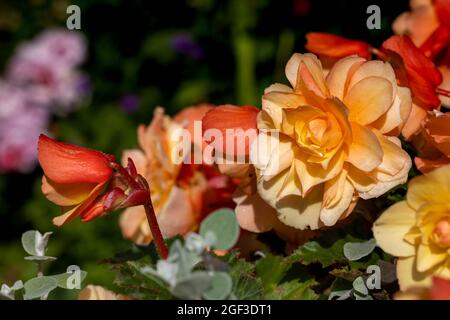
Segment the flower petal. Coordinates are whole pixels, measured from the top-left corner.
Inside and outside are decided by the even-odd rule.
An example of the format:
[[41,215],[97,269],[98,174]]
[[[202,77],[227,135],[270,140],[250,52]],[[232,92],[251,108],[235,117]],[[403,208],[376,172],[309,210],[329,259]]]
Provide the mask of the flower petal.
[[316,54],[325,56],[333,58],[342,58],[354,54],[356,54],[364,58],[370,58],[369,45],[365,42],[354,40],[349,39],[331,34],[315,32],[311,32],[306,35],[307,40],[306,49]]
[[308,228],[315,230],[323,226],[323,224],[320,220],[320,214],[322,206],[323,186],[321,185],[314,188],[304,197],[292,195],[285,197],[276,203],[276,207],[279,220],[285,224],[292,227],[303,230]]
[[428,245],[422,244],[419,245],[417,253],[417,270],[420,272],[425,272],[433,268],[447,259],[448,255],[445,249],[439,247],[435,245],[431,242],[429,242]]
[[111,177],[113,170],[109,167],[109,163],[114,160],[113,156],[107,155],[97,151],[83,148],[73,145],[59,142],[41,134],[39,138],[38,147],[38,158],[45,175],[53,181],[60,184],[79,183],[101,183],[107,180]]
[[427,111],[417,105],[417,104],[413,103],[411,109],[411,111],[402,130],[402,135],[408,140],[421,129],[421,125],[424,119],[425,120],[427,116]]
[[44,175],[42,178],[42,185],[41,189],[46,198],[57,205],[67,207],[77,205],[84,201],[89,195],[96,185],[91,183],[65,184],[59,184],[52,181]]
[[346,160],[362,171],[369,172],[373,170],[381,164],[383,157],[383,151],[380,143],[378,139],[374,133],[369,129],[356,123],[352,123],[352,127],[353,139],[352,143],[349,147],[348,159]]
[[299,77],[300,73],[300,66],[304,64],[309,73],[308,78],[306,82],[312,85],[317,86],[324,95],[328,90],[326,86],[323,74],[322,66],[320,61],[315,55],[307,53],[308,54],[304,54],[294,53],[287,63],[285,69],[286,76],[294,89],[297,91],[298,84],[301,82]]
[[412,103],[410,91],[407,87],[398,87],[398,94],[389,110],[381,117],[378,120],[371,124],[371,126],[377,129],[382,133],[388,133],[397,128],[396,135],[400,133],[410,114],[412,107]]
[[367,199],[378,197],[385,193],[396,186],[406,182],[408,177],[408,173],[412,165],[412,161],[408,154],[401,147],[399,139],[395,137],[386,137],[375,131],[374,131],[381,145],[383,152],[383,158],[382,162],[371,174],[371,178],[376,182],[372,189],[368,191],[360,193],[360,198]]
[[332,226],[336,224],[336,223],[350,206],[353,200],[354,192],[355,190],[352,184],[345,178],[342,187],[342,191],[337,199],[337,203],[332,206],[323,206],[320,213],[320,219],[324,224],[326,226]]
[[89,195],[83,202],[78,205],[74,207],[68,207],[62,210],[65,212],[62,215],[58,216],[53,219],[53,224],[59,227],[74,219],[75,217],[83,215],[84,212],[89,209],[99,195],[103,192],[106,185],[107,185],[108,181],[99,184],[93,189]]
[[367,77],[360,81],[350,88],[344,99],[344,102],[350,111],[349,117],[350,121],[356,122],[362,125],[370,124],[379,118],[389,110],[393,102],[393,87],[390,81],[384,78],[378,77]]
[[[250,146],[252,142],[256,137],[257,133],[257,127],[256,122],[257,116],[260,110],[251,106],[246,106],[240,107],[229,105],[225,105],[210,109],[203,118],[203,122],[202,126],[203,134],[207,143],[214,143],[216,151],[220,154],[238,155],[238,153],[248,155]],[[208,130],[217,130],[217,134]],[[210,137],[208,131],[212,133]]]
[[450,193],[450,165],[448,165],[437,169],[421,176],[417,176],[409,182],[407,197],[408,204],[413,208],[417,210],[426,203],[448,203],[448,196]]
[[127,239],[131,240],[140,245],[145,245],[149,243],[152,239],[151,233],[148,225],[146,216],[144,208],[141,206],[128,208],[122,213],[119,219],[119,225],[121,229],[123,237]]
[[348,79],[350,75],[350,71],[365,62],[363,58],[353,55],[354,56],[347,57],[336,62],[326,77],[326,81],[331,94],[331,95],[343,101],[346,90],[348,83]]
[[414,246],[405,241],[404,238],[407,233],[414,225],[416,221],[416,212],[408,205],[406,201],[400,201],[388,208],[375,222],[372,230],[378,246],[380,246],[383,250],[392,255],[400,257],[407,257],[415,254],[415,250]]
[[427,288],[431,285],[433,273],[429,273],[419,272],[417,269],[415,256],[410,256],[412,257],[399,258],[397,262],[397,275],[399,282],[400,290],[405,291],[412,288]]
[[182,235],[186,234],[190,231],[194,230],[197,225],[196,215],[192,208],[191,201],[188,191],[178,187],[174,186],[171,191],[169,197],[157,214],[158,222],[162,233],[165,238],[169,238],[178,235]]
[[237,205],[235,209],[237,219],[241,228],[252,232],[259,233],[266,232],[272,229],[277,219],[276,211],[265,202],[257,193],[250,195],[248,195],[241,190],[243,189],[237,189],[233,197],[233,199]]

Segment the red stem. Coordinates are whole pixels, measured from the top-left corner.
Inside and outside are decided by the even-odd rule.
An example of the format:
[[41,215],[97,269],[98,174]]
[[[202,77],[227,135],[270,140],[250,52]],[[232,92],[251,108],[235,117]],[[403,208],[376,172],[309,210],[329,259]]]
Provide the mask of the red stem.
[[[161,231],[159,227],[155,212],[152,203],[151,199],[151,195],[149,193],[148,202],[142,206],[144,206],[147,218],[153,239],[159,255],[162,259],[166,259],[168,256],[168,249],[163,238]],[[134,189],[143,189],[141,185],[134,179],[130,176],[129,172],[118,163],[111,163],[110,165],[113,169],[117,170],[120,175],[126,180],[130,187]]]
[[159,254],[162,259],[166,259],[168,256],[168,249],[166,245],[160,230],[154,210],[150,199],[149,203],[145,204],[144,206],[146,213],[147,218],[151,231],[155,245]]
[[436,94],[437,92],[438,94],[443,96],[450,97],[450,91],[448,91],[442,88],[437,88],[436,90]]

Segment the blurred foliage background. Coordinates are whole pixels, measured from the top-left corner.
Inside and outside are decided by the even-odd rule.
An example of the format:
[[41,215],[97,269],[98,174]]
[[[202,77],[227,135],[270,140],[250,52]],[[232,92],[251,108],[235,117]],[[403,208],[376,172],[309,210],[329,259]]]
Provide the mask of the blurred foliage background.
[[[304,52],[305,34],[311,31],[323,31],[365,40],[377,46],[391,34],[391,24],[397,15],[408,9],[408,0],[395,1],[303,0],[271,1],[267,0],[234,0],[224,1],[202,0],[172,1],[118,0],[1,0],[0,5],[0,69],[5,66],[18,44],[33,37],[47,28],[56,26],[65,27],[67,16],[66,9],[71,3],[81,7],[81,31],[87,38],[89,49],[88,59],[82,68],[91,80],[92,96],[81,108],[64,117],[53,118],[50,130],[58,139],[107,152],[120,157],[122,150],[136,146],[136,129],[138,124],[150,122],[154,106],[164,106],[169,114],[174,114],[183,108],[200,102],[260,105],[260,97],[265,87],[275,82],[285,82],[284,67],[292,52]],[[56,229],[51,223],[51,218],[58,214],[58,208],[45,200],[40,191],[41,170],[37,168],[30,174],[7,173],[0,176],[0,283],[10,284],[19,279],[25,280],[36,274],[35,265],[24,260],[20,240],[21,233],[30,229],[54,232],[49,247],[49,254],[60,258],[46,269],[48,273],[64,272],[67,265],[76,264],[88,271],[87,282],[111,287],[113,275],[101,261],[130,246],[123,238],[117,224],[118,213],[86,224],[76,220],[61,229]],[[381,7],[382,30],[368,30],[366,26],[367,6],[377,4]],[[77,292],[55,292],[54,297],[73,297]]]

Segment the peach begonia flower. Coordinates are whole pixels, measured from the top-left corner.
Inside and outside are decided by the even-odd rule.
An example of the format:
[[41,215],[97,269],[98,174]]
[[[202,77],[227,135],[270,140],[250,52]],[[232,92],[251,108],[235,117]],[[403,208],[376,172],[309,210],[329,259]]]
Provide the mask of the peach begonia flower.
[[85,288],[80,291],[78,298],[78,300],[130,300],[130,298],[126,296],[119,294],[113,292],[101,286],[95,285],[87,285]]
[[[254,155],[259,195],[271,206],[277,210],[278,218],[287,225],[301,229],[317,229],[324,226],[331,226],[349,214],[358,198],[368,199],[380,196],[395,186],[406,181],[411,162],[407,153],[401,149],[400,141],[389,133],[399,132],[410,112],[411,98],[407,88],[397,86],[395,75],[390,64],[379,61],[368,61],[355,55],[336,62],[325,80],[320,61],[312,54],[294,54],[286,65],[286,75],[293,88],[278,84],[267,88],[263,97],[263,110],[258,120],[258,142],[270,141],[264,131],[279,130],[279,136],[275,138],[279,149],[268,156]],[[279,167],[274,171],[274,165]]]
[[446,113],[435,111],[434,113],[429,113],[426,120],[422,124],[421,134],[415,137],[413,141],[416,148],[419,152],[419,156],[414,159],[417,168],[423,173],[429,172],[434,169],[450,163],[450,115]]
[[[147,127],[142,125],[138,128],[138,139],[141,149],[128,150],[123,153],[123,159],[132,158],[136,164],[138,173],[145,177],[149,184],[152,200],[161,230],[164,237],[172,237],[176,235],[184,235],[196,229],[199,223],[206,214],[217,208],[233,206],[231,195],[236,186],[230,178],[222,175],[211,166],[179,163],[173,161],[172,154],[177,145],[170,137],[174,131],[183,128],[193,133],[194,128],[191,123],[196,120],[200,121],[205,113],[213,107],[209,105],[201,105],[194,107],[189,107],[174,117],[175,121],[165,115],[163,108],[156,108],[152,122]],[[143,208],[139,207],[134,207],[126,210],[120,217],[120,225],[124,237],[133,241],[138,244],[147,244],[152,241],[152,237]],[[197,145],[193,149],[202,151],[201,147]]]
[[445,279],[438,277],[433,277],[432,284],[431,288],[411,288],[404,292],[399,292],[394,295],[394,300],[450,300],[450,280]]
[[[411,97],[408,89],[397,85],[394,72],[390,64],[379,61],[368,61],[355,55],[338,61],[325,79],[320,61],[312,54],[294,54],[286,66],[286,75],[293,88],[279,84],[275,84],[266,89],[263,99],[263,107],[257,118],[258,135],[250,147],[250,157],[255,168],[257,194],[254,198],[262,198],[269,207],[275,209],[277,219],[286,225],[299,229],[316,229],[326,226],[332,226],[350,213],[359,197],[366,199],[380,196],[395,186],[405,182],[411,165],[411,160],[406,152],[402,150],[398,138],[390,135],[400,131],[411,109]],[[270,228],[271,224],[265,219],[273,219],[262,207],[256,214],[267,216],[257,223],[259,228]],[[223,121],[230,122],[234,121],[225,117]],[[249,223],[257,220],[252,218]]]
[[450,200],[450,166],[448,165],[412,179],[409,183],[407,195],[405,201],[398,202],[385,211],[374,224],[373,231],[377,244],[386,252],[397,257],[397,275],[401,291],[405,291],[411,288],[422,287],[430,287],[434,275],[450,280],[450,210],[449,206]]

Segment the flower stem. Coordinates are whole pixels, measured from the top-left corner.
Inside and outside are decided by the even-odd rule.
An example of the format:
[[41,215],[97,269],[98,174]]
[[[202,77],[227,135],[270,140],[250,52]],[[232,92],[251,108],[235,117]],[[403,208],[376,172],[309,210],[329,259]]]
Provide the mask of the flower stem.
[[162,259],[166,259],[168,256],[168,249],[161,233],[153,207],[151,201],[150,202],[144,205],[144,206],[146,213],[147,218],[153,238],[156,247],[159,254]]

